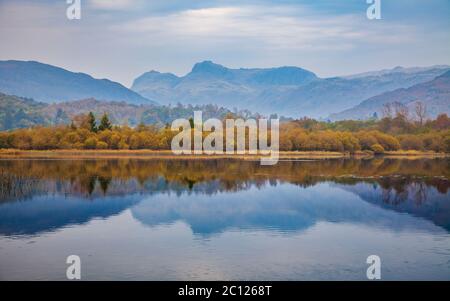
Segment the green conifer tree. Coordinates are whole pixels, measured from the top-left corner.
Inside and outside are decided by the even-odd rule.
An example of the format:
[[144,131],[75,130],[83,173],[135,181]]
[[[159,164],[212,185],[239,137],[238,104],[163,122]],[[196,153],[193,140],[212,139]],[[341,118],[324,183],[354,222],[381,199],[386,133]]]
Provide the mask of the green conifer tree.
[[93,113],[91,112],[89,112],[88,116],[88,120],[89,128],[91,132],[97,132],[97,129],[95,117]]
[[100,124],[98,129],[101,131],[106,130],[110,130],[112,129],[112,125],[109,119],[107,114],[105,113],[104,113],[101,119]]

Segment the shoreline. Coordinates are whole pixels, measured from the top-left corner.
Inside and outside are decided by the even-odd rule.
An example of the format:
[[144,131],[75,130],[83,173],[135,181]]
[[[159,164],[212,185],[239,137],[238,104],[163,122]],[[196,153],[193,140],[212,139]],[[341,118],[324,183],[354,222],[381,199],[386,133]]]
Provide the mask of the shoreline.
[[[200,155],[186,154],[179,155],[173,154],[171,150],[77,150],[73,149],[67,150],[29,150],[7,149],[0,149],[0,159],[17,158],[73,158],[94,159],[99,158],[108,159],[125,158],[148,159],[230,159],[253,160],[268,156],[258,155],[217,154],[213,155],[203,154]],[[449,158],[450,154],[446,153],[438,153],[426,151],[391,151],[376,155],[370,152],[361,151],[353,153],[343,152],[313,151],[279,151],[279,160],[294,159],[326,159],[349,158],[358,158],[362,159],[378,157],[383,158],[408,158],[412,159],[423,158]]]

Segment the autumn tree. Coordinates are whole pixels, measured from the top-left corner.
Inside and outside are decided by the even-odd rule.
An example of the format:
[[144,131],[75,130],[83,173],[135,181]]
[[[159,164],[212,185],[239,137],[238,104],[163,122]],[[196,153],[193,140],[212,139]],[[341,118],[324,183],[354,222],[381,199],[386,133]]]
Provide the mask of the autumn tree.
[[446,115],[448,114],[440,114],[436,119],[434,122],[434,123],[433,127],[438,130],[441,130],[450,128],[450,118]]
[[[445,114],[440,114],[436,120],[425,120],[421,126],[418,122],[405,119],[402,113],[392,118],[386,117],[379,121],[353,121],[325,122],[304,118],[299,120],[285,121],[280,124],[280,150],[289,151],[338,151],[355,152],[361,150],[369,150],[379,154],[385,151],[406,150],[427,150],[439,152],[450,152],[450,118]],[[159,127],[155,125],[146,125],[142,123],[134,128],[126,125],[118,126],[112,126],[107,115],[104,113],[97,130],[94,114],[74,115],[72,124],[44,127],[37,127],[0,132],[0,148],[12,148],[28,150],[65,149],[141,149],[162,150],[170,149],[172,139],[176,133],[171,131],[170,127]]]
[[415,103],[415,112],[419,123],[422,127],[424,121],[426,117],[427,112],[426,105],[423,103],[419,101]]
[[395,112],[396,117],[399,117],[404,119],[407,120],[409,116],[409,112],[408,107],[404,104],[400,102],[394,102],[393,104]]
[[382,109],[382,116],[385,118],[392,118],[393,114],[393,110],[392,105],[391,103],[384,103]]

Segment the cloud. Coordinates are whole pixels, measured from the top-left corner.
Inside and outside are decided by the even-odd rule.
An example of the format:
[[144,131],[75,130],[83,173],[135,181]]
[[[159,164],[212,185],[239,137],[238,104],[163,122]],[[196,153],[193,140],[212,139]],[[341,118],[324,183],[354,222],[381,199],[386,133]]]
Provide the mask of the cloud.
[[82,0],[82,20],[70,21],[66,18],[67,3],[63,1],[0,0],[0,59],[36,60],[110,79],[129,85],[136,76],[150,69],[176,73],[182,75],[189,71],[195,62],[210,59],[230,67],[270,67],[284,65],[296,65],[313,71],[321,76],[348,74],[393,67],[398,65],[419,66],[449,63],[450,40],[448,34],[450,4],[441,0],[435,0],[429,4],[400,7],[389,2],[383,4],[383,20],[371,21],[366,18],[366,1],[290,1],[248,0],[244,6],[238,0],[209,0],[199,1],[165,0],[158,1],[130,0]]
[[123,31],[140,36],[150,35],[158,38],[152,39],[152,43],[163,43],[168,40],[180,39],[185,40],[189,39],[202,44],[224,43],[228,42],[232,44],[241,43],[247,44],[252,43],[258,47],[264,46],[272,49],[288,49],[295,50],[308,49],[312,50],[323,49],[333,50],[346,49],[356,46],[356,43],[403,43],[412,37],[413,28],[406,26],[397,26],[390,24],[390,31],[399,33],[394,39],[384,33],[385,26],[374,26],[362,15],[348,15],[330,16],[316,15],[312,12],[300,6],[273,6],[269,7],[253,6],[231,6],[229,7],[217,7],[185,10],[162,16],[150,16],[112,26],[114,31]]
[[137,8],[141,3],[141,1],[137,0],[90,0],[90,6],[96,9],[107,10],[120,10]]

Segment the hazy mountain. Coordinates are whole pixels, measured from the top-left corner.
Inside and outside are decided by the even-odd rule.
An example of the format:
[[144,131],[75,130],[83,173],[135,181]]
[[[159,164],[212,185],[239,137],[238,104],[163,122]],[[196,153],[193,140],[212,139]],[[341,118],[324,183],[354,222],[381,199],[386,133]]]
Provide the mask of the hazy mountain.
[[446,65],[438,65],[430,67],[414,67],[406,68],[399,66],[392,69],[387,69],[376,71],[371,71],[352,75],[346,76],[342,76],[345,78],[350,79],[366,77],[372,77],[387,76],[391,80],[395,80],[395,77],[398,77],[398,75],[402,75],[406,76],[409,74],[416,77],[424,76],[433,75],[436,69],[441,69],[448,70],[450,67]]
[[124,101],[137,104],[144,103],[154,103],[133,91],[116,82],[105,79],[96,79],[84,73],[76,73],[57,67],[33,61],[0,61],[0,91],[7,94],[16,95],[24,97],[32,98],[38,101],[47,102],[58,102],[91,97],[102,100]]
[[[143,109],[135,109],[127,105],[154,105],[153,99],[162,104],[203,106],[209,104],[230,109],[249,110],[267,115],[275,113],[289,117],[298,117],[307,116],[317,118],[322,117],[354,107],[366,99],[401,88],[406,89],[418,84],[430,81],[449,70],[450,66],[440,66],[413,68],[397,68],[342,77],[320,78],[310,71],[296,67],[232,69],[207,61],[197,63],[187,75],[180,77],[170,73],[162,73],[151,71],[143,74],[135,80],[132,87],[133,91],[117,83],[104,79],[95,79],[86,74],[72,72],[56,67],[36,62],[14,61],[0,61],[0,92],[31,98],[41,102],[64,103],[57,116],[50,116],[60,122],[66,122],[72,112],[91,110],[98,112],[112,110],[118,123],[126,123],[133,124],[138,122]],[[431,101],[439,102],[443,100],[435,99],[430,101],[430,113],[434,114],[447,103],[431,105]],[[97,104],[75,103],[71,106],[66,103],[78,99],[95,99]],[[49,112],[59,112],[55,105],[46,109]],[[108,104],[101,105],[98,100],[107,101]],[[365,116],[353,116],[351,117],[359,119]],[[165,109],[167,114],[172,109]]]
[[446,113],[450,116],[450,71],[447,72],[428,82],[417,84],[408,88],[402,88],[389,92],[384,93],[368,99],[353,108],[344,111],[339,113],[330,115],[330,120],[357,119],[366,119],[372,117],[375,112],[378,116],[382,116],[383,104],[398,102],[407,106],[410,112],[414,112],[414,108],[417,102],[421,102],[426,105],[427,113],[427,117],[435,118],[439,113]]
[[43,114],[41,114],[41,110],[46,107],[46,104],[37,102],[33,100],[7,95],[0,93],[0,130],[5,130],[13,128],[24,128],[40,124],[45,125],[50,124],[49,118]]
[[[211,103],[230,108],[237,107],[241,109],[252,109],[256,112],[259,107],[255,102],[255,97],[263,98],[267,92],[276,91],[278,95],[288,88],[297,87],[318,80],[314,73],[297,67],[285,67],[265,69],[230,69],[210,61],[194,64],[191,72],[181,78],[171,74],[154,71],[145,73],[136,79],[133,84],[132,89],[146,97],[153,98],[164,104],[207,104]],[[272,113],[271,109],[266,111]]]
[[[100,101],[92,98],[58,103],[49,104],[15,96],[7,95],[0,93],[0,130],[8,130],[18,128],[25,128],[40,125],[69,124],[75,115],[91,112],[99,119],[104,113],[108,114],[112,124],[136,126],[141,122],[163,126],[178,118],[188,118],[192,117],[195,110],[203,112],[203,119],[214,118],[223,118],[232,111],[225,108],[213,105],[191,106],[184,106],[180,105],[176,106],[136,105],[124,102],[106,101]],[[235,113],[245,118],[254,116],[249,111],[241,111]]]
[[289,117],[299,117],[303,116],[318,117],[325,117],[332,113],[338,112],[356,105],[365,99],[382,93],[400,88],[407,88],[416,84],[428,81],[450,69],[450,66],[437,66],[422,68],[403,68],[399,67],[389,70],[385,70],[350,76],[330,78],[319,78],[312,72],[296,67],[284,67],[263,69],[259,68],[251,69],[231,69],[214,63],[209,60],[196,64],[187,75],[180,77],[173,74],[151,71],[143,74],[134,81],[132,89],[145,97],[154,99],[163,104],[205,104],[212,103],[231,108],[247,109],[265,114],[277,113]]

